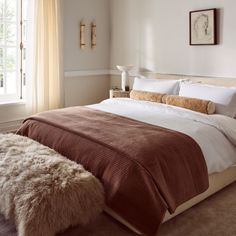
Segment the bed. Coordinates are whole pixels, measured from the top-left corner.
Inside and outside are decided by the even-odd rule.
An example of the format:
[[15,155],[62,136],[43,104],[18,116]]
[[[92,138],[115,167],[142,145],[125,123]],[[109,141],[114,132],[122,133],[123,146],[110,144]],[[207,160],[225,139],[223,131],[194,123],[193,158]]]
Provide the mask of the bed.
[[[185,194],[172,206],[166,206],[164,212],[158,220],[163,222],[171,218],[236,180],[236,147],[236,130],[232,130],[236,125],[236,120],[219,115],[210,116],[181,108],[146,101],[139,101],[127,98],[115,98],[106,100],[98,104],[91,105],[86,107],[86,112],[93,110],[100,112],[114,115],[116,117],[125,117],[127,123],[131,122],[131,127],[135,126],[137,121],[141,124],[147,124],[151,131],[157,126],[182,134],[186,137],[191,137],[191,140],[197,143],[201,150],[207,167],[204,174],[204,165],[196,163],[198,170],[195,174],[199,175],[199,179],[205,175],[209,175],[209,189],[208,182],[193,182],[194,186],[198,185],[198,189],[194,195],[191,193]],[[34,116],[27,120],[19,130],[18,133],[27,136],[53,148],[60,152],[63,145],[62,139],[64,135],[53,135],[50,126],[56,126],[57,130],[54,131],[56,134],[61,127],[62,120],[57,115],[63,116],[65,110],[58,110],[56,116],[51,118],[49,121],[45,121],[45,117],[51,116],[51,112],[40,115]],[[134,231],[140,234],[144,232],[149,235],[154,235],[154,231],[159,227],[153,227],[149,232],[147,229],[152,223],[143,227],[130,217],[123,217],[122,214],[116,212],[116,207],[107,206],[106,211],[115,218],[126,225]],[[74,116],[69,107],[66,123],[72,123],[74,127],[78,128],[72,119],[68,118]],[[166,198],[166,194],[161,192],[160,202],[162,201],[163,193]],[[115,137],[110,128],[111,137]],[[87,159],[83,163],[87,168]],[[187,169],[192,167],[189,161]],[[50,140],[51,135],[57,139]],[[58,142],[60,142],[60,147],[56,147]],[[194,153],[199,151],[197,149],[193,149]],[[108,142],[113,142],[110,138]],[[66,152],[61,154],[66,156]],[[203,174],[198,169],[202,169]],[[125,132],[121,133],[125,136]],[[65,150],[67,144],[65,142]],[[189,176],[193,175],[193,171]],[[111,184],[108,181],[107,185]]]

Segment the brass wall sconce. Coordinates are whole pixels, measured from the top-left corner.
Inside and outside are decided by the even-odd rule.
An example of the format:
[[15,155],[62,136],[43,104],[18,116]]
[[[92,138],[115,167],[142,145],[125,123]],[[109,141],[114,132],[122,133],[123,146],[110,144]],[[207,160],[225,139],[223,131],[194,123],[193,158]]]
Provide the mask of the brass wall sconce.
[[86,44],[85,43],[85,22],[84,24],[83,19],[80,23],[80,47],[81,49],[85,48]]
[[96,27],[97,27],[95,22],[94,20],[91,24],[91,47],[93,50],[96,46]]

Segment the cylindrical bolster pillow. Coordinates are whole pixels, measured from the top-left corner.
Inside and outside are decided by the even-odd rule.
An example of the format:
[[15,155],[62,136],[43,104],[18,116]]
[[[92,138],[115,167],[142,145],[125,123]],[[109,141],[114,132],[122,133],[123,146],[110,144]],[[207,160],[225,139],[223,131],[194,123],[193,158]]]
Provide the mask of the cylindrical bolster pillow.
[[193,98],[179,96],[173,95],[166,95],[162,98],[162,102],[167,104],[170,105],[176,106],[192,110],[198,112],[208,114],[213,114],[215,111],[215,105],[214,103],[210,101]]
[[131,99],[140,100],[155,102],[161,103],[162,101],[162,99],[165,94],[151,92],[135,90],[132,90],[130,94],[130,97]]

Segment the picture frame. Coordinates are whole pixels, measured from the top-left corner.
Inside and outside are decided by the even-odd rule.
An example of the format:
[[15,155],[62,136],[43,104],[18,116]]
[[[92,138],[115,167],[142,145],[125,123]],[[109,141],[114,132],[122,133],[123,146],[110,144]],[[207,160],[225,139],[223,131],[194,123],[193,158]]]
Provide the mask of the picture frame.
[[213,9],[208,9],[192,11],[189,12],[189,44],[192,45],[213,45],[217,44],[216,33],[216,8],[211,8]]

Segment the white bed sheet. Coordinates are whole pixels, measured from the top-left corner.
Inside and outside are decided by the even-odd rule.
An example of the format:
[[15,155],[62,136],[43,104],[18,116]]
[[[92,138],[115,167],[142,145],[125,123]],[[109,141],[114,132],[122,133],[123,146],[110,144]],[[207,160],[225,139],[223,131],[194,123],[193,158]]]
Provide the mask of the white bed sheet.
[[89,105],[88,107],[120,115],[151,124],[156,125],[178,131],[190,136],[198,143],[201,148],[205,158],[209,174],[216,172],[220,172],[235,164],[236,164],[236,120],[222,115],[207,115],[189,110],[164,104],[135,100],[128,98],[116,98],[114,99],[108,99],[98,104]]

